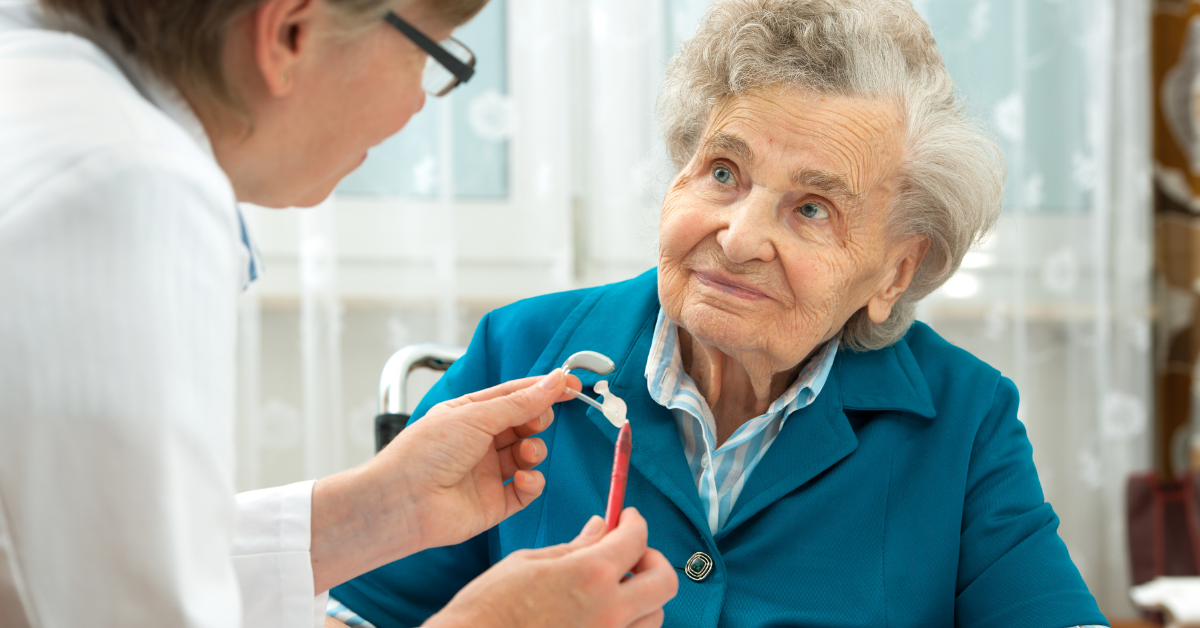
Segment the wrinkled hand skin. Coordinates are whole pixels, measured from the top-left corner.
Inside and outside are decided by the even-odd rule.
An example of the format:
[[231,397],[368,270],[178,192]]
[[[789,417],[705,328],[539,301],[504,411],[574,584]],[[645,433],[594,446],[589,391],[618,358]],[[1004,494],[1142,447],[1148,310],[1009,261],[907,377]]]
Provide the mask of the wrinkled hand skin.
[[548,428],[554,418],[552,404],[569,399],[568,388],[579,390],[580,381],[557,370],[546,376],[516,380],[439,404],[424,417],[406,429],[371,461],[357,468],[318,481],[313,489],[311,550],[315,592],[321,592],[362,573],[424,549],[460,543],[500,523],[541,495],[545,482],[541,473],[532,469],[547,457],[546,443],[533,436]]
[[553,391],[548,392],[535,385],[539,378],[518,380],[439,404],[401,434],[411,436],[382,452],[395,467],[403,469],[403,478],[397,481],[409,488],[409,512],[417,515],[415,533],[422,549],[459,543],[490,529],[540,496],[545,483],[541,472],[530,470],[544,460],[548,452],[545,442],[533,436],[547,429],[554,419],[552,404],[570,399],[563,384],[568,380],[575,389],[580,387],[577,377],[565,378],[555,370]]
[[677,572],[659,551],[647,548],[647,523],[634,508],[628,508],[622,514],[619,527],[606,534],[604,520],[595,516],[572,543],[539,549],[515,551],[459,592],[443,610],[425,623],[426,628],[477,627],[500,628],[531,628],[572,626],[594,628],[658,628],[664,621],[662,606],[675,596],[679,585]]

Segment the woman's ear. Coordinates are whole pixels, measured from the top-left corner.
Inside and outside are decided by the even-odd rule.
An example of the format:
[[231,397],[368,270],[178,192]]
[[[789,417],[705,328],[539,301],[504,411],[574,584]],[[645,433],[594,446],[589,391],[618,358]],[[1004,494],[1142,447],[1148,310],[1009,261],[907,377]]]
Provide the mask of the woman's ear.
[[930,243],[928,238],[922,236],[908,239],[895,246],[887,283],[869,299],[867,304],[868,316],[873,323],[880,324],[887,320],[893,307],[910,285],[928,250]]
[[268,92],[271,96],[282,96],[291,92],[296,79],[296,74],[314,39],[313,34],[318,22],[321,0],[266,0],[253,12],[252,19],[254,38],[254,56]]

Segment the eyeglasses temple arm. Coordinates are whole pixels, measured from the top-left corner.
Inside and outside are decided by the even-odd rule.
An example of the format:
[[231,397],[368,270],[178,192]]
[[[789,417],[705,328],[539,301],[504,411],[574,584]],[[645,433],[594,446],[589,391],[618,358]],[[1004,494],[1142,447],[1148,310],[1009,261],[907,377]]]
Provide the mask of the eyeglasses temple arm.
[[447,69],[461,82],[467,82],[474,74],[474,68],[466,64],[448,52],[440,45],[409,24],[393,12],[388,12],[384,17],[387,22],[399,30],[422,49],[429,54]]

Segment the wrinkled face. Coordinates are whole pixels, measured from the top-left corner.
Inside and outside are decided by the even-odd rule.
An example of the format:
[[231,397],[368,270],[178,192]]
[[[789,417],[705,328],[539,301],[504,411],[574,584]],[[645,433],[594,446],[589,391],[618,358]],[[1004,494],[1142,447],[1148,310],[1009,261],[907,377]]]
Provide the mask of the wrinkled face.
[[781,372],[798,364],[820,343],[834,336],[854,313],[888,290],[896,275],[897,246],[885,231],[886,213],[895,194],[895,174],[902,155],[900,109],[892,103],[775,90],[737,98],[718,106],[712,113],[694,157],[674,181],[665,198],[660,225],[659,293],[666,315],[701,341],[732,355],[751,353],[764,356]]

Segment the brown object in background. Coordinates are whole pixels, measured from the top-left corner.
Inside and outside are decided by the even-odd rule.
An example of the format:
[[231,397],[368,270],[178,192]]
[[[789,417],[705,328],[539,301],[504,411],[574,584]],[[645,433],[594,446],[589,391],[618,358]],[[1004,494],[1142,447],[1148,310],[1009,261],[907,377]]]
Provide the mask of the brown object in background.
[[[1154,454],[1158,469],[1158,475],[1164,478],[1174,478],[1171,462],[1172,458],[1172,442],[1178,430],[1187,430],[1192,409],[1192,395],[1193,379],[1191,366],[1169,363],[1164,372],[1160,372],[1157,377],[1156,403],[1158,411],[1158,418],[1155,431]],[[1180,340],[1179,336],[1188,336],[1194,327],[1178,334],[1176,340]]]
[[[1167,351],[1156,360],[1156,389],[1157,395],[1154,446],[1155,463],[1160,476],[1172,478],[1172,441],[1181,430],[1187,430],[1191,421],[1193,376],[1200,353],[1200,294],[1195,289],[1200,278],[1200,218],[1192,210],[1200,210],[1200,154],[1200,127],[1200,102],[1192,95],[1200,80],[1200,0],[1154,0],[1152,20],[1152,91],[1154,122],[1155,200],[1156,219],[1155,256],[1157,270],[1168,287],[1158,293],[1160,346]],[[1191,298],[1191,314],[1169,311],[1187,300]]]
[[1200,215],[1172,212],[1168,212],[1157,216],[1155,227],[1155,258],[1157,266],[1169,285],[1179,289],[1193,291],[1200,276]]
[[[1200,195],[1200,174],[1191,171],[1189,158],[1185,149],[1179,145],[1163,112],[1163,86],[1171,70],[1179,64],[1187,39],[1189,26],[1192,19],[1200,15],[1200,0],[1154,0],[1152,19],[1152,99],[1154,111],[1153,133],[1154,147],[1154,159],[1157,166],[1177,170],[1184,174],[1194,194]],[[1163,207],[1155,207],[1161,212]]]
[[1200,482],[1195,474],[1186,474],[1178,483],[1161,481],[1156,473],[1130,475],[1127,486],[1126,500],[1130,557],[1131,581],[1133,585],[1142,584],[1160,576],[1200,576]]
[[[1200,353],[1200,297],[1195,289],[1200,278],[1200,216],[1173,212],[1156,214],[1155,257],[1157,272],[1165,280],[1160,288],[1160,314],[1157,324],[1172,326],[1159,332],[1169,334],[1165,344],[1166,355],[1156,361],[1156,425],[1154,437],[1154,454],[1159,474],[1167,478],[1173,477],[1172,461],[1172,442],[1178,432],[1188,430],[1191,423],[1193,376]],[[1182,300],[1191,310],[1181,313],[1186,324],[1178,328],[1180,315],[1170,312]]]

